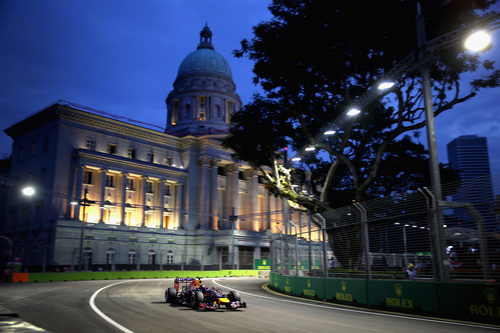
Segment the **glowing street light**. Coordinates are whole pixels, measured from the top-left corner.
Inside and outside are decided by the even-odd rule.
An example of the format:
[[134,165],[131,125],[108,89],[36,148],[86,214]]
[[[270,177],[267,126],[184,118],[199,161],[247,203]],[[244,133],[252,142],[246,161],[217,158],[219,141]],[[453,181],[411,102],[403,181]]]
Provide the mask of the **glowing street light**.
[[483,30],[480,30],[473,33],[465,40],[464,45],[466,49],[473,51],[479,51],[483,50],[491,44],[491,37],[489,33]]
[[334,130],[328,130],[324,132],[324,135],[332,135],[336,133],[336,131]]
[[30,197],[34,195],[35,193],[35,189],[31,186],[27,186],[22,189],[22,194],[25,196]]
[[383,81],[385,82],[381,82],[378,86],[377,89],[380,90],[386,90],[391,88],[396,84],[393,82],[387,81]]
[[359,109],[355,108],[351,108],[347,113],[347,116],[351,116],[352,117],[358,115],[361,111]]
[[312,146],[308,146],[310,147],[306,147],[305,150],[306,151],[310,152],[311,151],[315,151],[316,148]]

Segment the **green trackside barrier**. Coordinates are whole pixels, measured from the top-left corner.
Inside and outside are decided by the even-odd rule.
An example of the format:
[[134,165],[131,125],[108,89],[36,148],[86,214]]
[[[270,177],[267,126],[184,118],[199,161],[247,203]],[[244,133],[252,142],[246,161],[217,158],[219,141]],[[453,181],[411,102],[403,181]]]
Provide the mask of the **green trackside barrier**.
[[280,274],[279,278],[279,282],[280,290],[284,291],[286,293],[290,294],[294,294],[295,289],[296,281],[297,278],[293,276],[281,276]]
[[325,282],[325,299],[340,302],[366,304],[368,303],[367,286],[367,280],[361,279],[350,279],[328,278]]
[[28,282],[46,282],[67,281],[90,280],[106,280],[129,279],[140,279],[163,278],[188,277],[194,277],[209,278],[229,276],[258,276],[258,270],[222,270],[218,271],[125,271],[103,272],[72,272],[50,273],[29,273]]
[[496,283],[442,283],[437,286],[437,290],[439,301],[439,307],[440,313],[456,317],[458,313],[461,318],[483,322],[500,323],[500,284]]
[[367,280],[368,300],[368,304],[376,306],[387,307],[394,309],[412,312],[417,312],[422,311],[435,313],[439,312],[436,286],[436,282],[412,281],[401,281],[379,280]]
[[299,277],[295,279],[295,283],[294,294],[301,296],[308,297],[324,299],[325,298],[325,279],[316,277]]
[[450,283],[441,283],[430,281],[376,280],[327,278],[315,277],[298,277],[278,274],[270,272],[270,285],[274,288],[283,292],[299,296],[314,297],[331,301],[358,304],[399,311],[421,313],[430,313],[445,317],[463,319],[479,322],[486,322],[496,324],[500,323],[500,283],[482,283],[472,282]]
[[279,282],[280,274],[275,273],[271,272],[270,273],[270,283],[269,281],[270,286],[274,287],[275,289],[282,290],[280,287]]

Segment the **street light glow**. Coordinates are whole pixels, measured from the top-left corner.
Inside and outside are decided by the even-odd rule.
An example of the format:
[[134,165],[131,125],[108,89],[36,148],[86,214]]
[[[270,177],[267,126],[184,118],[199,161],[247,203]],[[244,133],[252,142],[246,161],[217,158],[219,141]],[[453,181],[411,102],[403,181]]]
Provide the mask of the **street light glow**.
[[385,90],[393,87],[395,84],[394,82],[386,81],[384,81],[379,84],[377,88],[380,90]]
[[22,194],[29,197],[34,195],[35,193],[35,189],[31,186],[27,186],[22,189]]
[[486,48],[491,42],[491,38],[489,33],[483,30],[479,30],[471,34],[465,41],[464,45],[468,50],[475,51],[480,51]]
[[324,132],[324,135],[332,135],[336,133],[336,131],[334,130],[328,130]]
[[295,162],[299,161],[302,159],[299,157],[293,157],[291,160]]
[[315,147],[311,146],[307,147],[306,146],[305,151],[315,151]]
[[358,115],[361,111],[359,109],[355,108],[351,108],[347,113],[347,115],[353,117],[351,116],[355,116]]

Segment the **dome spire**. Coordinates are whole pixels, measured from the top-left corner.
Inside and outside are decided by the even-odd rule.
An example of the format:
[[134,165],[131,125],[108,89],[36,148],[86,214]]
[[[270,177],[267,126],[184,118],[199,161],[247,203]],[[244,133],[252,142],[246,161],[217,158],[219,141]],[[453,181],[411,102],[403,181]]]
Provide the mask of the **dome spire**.
[[208,26],[207,22],[206,21],[205,26],[201,31],[200,34],[200,42],[197,48],[198,49],[209,49],[214,50],[214,47],[212,43],[212,33]]

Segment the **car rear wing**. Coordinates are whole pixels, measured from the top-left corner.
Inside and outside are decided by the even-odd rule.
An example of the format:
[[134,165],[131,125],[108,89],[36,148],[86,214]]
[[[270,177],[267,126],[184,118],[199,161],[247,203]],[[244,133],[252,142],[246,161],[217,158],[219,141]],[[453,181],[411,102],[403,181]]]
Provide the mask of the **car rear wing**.
[[174,281],[174,286],[177,291],[179,290],[179,284],[184,284],[186,285],[192,283],[192,282],[198,280],[195,278],[176,278]]

